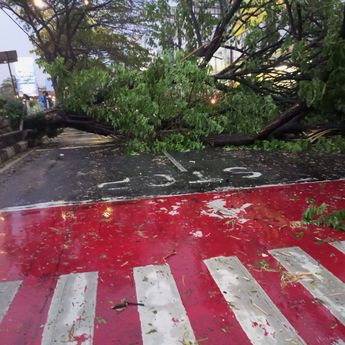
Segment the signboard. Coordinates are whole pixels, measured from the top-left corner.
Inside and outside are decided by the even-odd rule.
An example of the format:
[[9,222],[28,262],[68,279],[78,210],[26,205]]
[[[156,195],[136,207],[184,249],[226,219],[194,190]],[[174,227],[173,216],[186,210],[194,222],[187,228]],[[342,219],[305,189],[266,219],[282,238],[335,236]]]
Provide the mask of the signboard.
[[34,68],[34,57],[22,57],[18,58],[18,62],[15,63],[15,72],[18,92],[19,96],[23,96],[23,94],[33,97],[38,96],[38,90],[35,73]]
[[6,51],[0,52],[0,62],[1,64],[6,63],[16,62],[17,60],[17,53],[14,49],[13,51]]

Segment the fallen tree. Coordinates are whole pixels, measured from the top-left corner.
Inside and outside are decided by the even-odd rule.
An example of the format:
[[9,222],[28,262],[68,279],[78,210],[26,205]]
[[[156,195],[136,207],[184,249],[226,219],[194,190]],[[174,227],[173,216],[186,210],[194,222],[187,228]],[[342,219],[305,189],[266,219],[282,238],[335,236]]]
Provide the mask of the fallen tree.
[[[204,141],[215,146],[234,145],[246,145],[253,144],[255,141],[267,139],[272,133],[276,132],[288,123],[298,118],[298,121],[307,114],[308,109],[305,103],[300,102],[294,105],[290,108],[283,112],[276,118],[268,124],[258,133],[254,135],[247,136],[239,134],[226,134],[214,135],[204,138]],[[290,128],[285,128],[286,133],[290,132]],[[285,132],[281,130],[280,133]]]
[[[345,91],[343,87],[345,80],[345,26],[344,7],[340,0],[285,1],[255,0],[212,1],[214,5],[219,4],[220,11],[217,16],[206,16],[211,5],[192,1],[178,2],[174,14],[176,21],[171,21],[171,13],[162,0],[158,4],[165,9],[161,13],[162,46],[182,50],[172,56],[171,52],[154,60],[143,70],[129,69],[117,64],[113,65],[88,63],[86,68],[79,65],[71,71],[64,57],[58,58],[45,66],[57,82],[56,89],[61,108],[54,125],[73,127],[102,134],[120,134],[127,138],[131,147],[136,150],[152,150],[198,148],[204,142],[215,145],[238,144],[248,144],[290,131],[301,132],[306,129],[319,128],[318,124],[324,123],[335,128],[342,128],[345,114]],[[221,70],[214,73],[208,69],[209,64],[221,50],[231,52],[231,60]],[[185,33],[188,41],[181,40]],[[165,14],[167,24],[163,26]]]

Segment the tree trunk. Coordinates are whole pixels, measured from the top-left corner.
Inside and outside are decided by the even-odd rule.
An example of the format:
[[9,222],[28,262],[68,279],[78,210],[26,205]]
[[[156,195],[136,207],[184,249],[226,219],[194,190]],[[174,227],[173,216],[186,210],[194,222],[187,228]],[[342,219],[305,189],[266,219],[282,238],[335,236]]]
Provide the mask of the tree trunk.
[[256,140],[261,140],[267,138],[270,134],[296,117],[299,116],[301,120],[301,116],[304,112],[303,118],[305,115],[308,108],[304,102],[299,102],[279,115],[277,118],[263,128],[255,137]]
[[284,126],[293,119],[298,118],[299,120],[305,116],[308,109],[304,102],[299,102],[279,115],[279,116],[267,125],[256,135],[229,134],[210,135],[210,136],[204,138],[203,141],[214,146],[235,145],[248,145],[253,144],[257,140],[261,140],[266,139],[275,131]]

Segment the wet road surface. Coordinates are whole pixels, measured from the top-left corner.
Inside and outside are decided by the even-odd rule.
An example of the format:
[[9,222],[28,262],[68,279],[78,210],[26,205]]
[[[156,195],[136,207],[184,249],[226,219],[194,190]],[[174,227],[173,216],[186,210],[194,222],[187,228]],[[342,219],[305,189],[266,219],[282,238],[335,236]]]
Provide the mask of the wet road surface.
[[149,196],[170,195],[261,186],[265,185],[307,182],[345,178],[345,162],[344,155],[334,155],[302,154],[298,155],[279,153],[241,152],[226,152],[222,150],[209,149],[201,152],[171,153],[164,155],[147,154],[132,156],[120,155],[115,147],[107,146],[76,148],[65,147],[42,150],[35,150],[21,161],[0,175],[0,209],[39,203],[74,202],[144,197]]
[[301,223],[301,214],[311,203],[326,203],[329,210],[345,209],[344,159],[340,156],[299,155],[247,152],[228,153],[218,150],[160,155],[121,156],[112,145],[82,148],[60,147],[33,152],[4,172],[0,180],[0,344],[71,344],[75,345],[104,344],[169,344],[173,345],[188,344],[320,344],[345,345],[345,232]]

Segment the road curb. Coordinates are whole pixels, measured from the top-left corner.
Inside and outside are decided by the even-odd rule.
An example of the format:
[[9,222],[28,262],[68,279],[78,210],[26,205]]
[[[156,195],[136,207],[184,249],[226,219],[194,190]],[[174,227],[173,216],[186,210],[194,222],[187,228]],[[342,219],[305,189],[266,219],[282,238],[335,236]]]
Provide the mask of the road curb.
[[2,164],[4,163],[18,154],[19,154],[26,151],[28,148],[28,142],[26,141],[20,141],[14,144],[15,145],[8,146],[2,149],[0,149],[0,164]]

